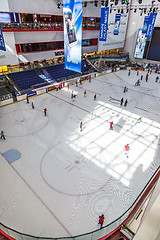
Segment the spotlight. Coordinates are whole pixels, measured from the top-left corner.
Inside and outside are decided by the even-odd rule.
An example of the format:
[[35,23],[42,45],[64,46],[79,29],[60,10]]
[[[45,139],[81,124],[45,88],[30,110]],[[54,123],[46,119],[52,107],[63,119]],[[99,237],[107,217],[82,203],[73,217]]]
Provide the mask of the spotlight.
[[142,16],[143,12],[144,11],[141,11],[140,16]]
[[138,0],[138,3],[141,4],[142,4],[142,0]]
[[153,9],[153,13],[155,13],[156,9],[154,7]]
[[98,1],[94,1],[94,6],[97,7],[98,7]]
[[145,7],[144,12],[146,14],[147,9]]
[[108,0],[106,0],[105,5],[105,7],[108,7]]
[[118,13],[120,13],[120,9],[118,9]]
[[130,12],[129,11],[128,7],[127,9],[126,7],[126,13]]
[[104,0],[101,1],[101,6],[104,6]]
[[136,13],[137,9],[134,9],[134,13]]
[[121,14],[123,14],[123,9],[121,9]]
[[83,7],[87,7],[87,2],[83,2]]
[[121,4],[125,4],[125,0],[122,0],[121,3]]
[[112,13],[112,9],[110,9],[110,13]]
[[115,5],[119,4],[118,3],[118,0],[115,0]]
[[57,8],[60,9],[61,3],[59,1],[57,4]]

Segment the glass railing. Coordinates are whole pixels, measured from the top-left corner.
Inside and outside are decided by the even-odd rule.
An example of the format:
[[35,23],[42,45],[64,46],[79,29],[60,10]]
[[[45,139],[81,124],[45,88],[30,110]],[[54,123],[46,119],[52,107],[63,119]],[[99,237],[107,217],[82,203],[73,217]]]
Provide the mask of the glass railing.
[[[4,29],[23,29],[21,30],[29,29],[27,30],[32,29],[56,29],[54,30],[62,29],[63,31],[63,23],[0,23],[0,24],[3,30]],[[100,23],[83,23],[82,26],[83,29],[99,29],[100,27]]]

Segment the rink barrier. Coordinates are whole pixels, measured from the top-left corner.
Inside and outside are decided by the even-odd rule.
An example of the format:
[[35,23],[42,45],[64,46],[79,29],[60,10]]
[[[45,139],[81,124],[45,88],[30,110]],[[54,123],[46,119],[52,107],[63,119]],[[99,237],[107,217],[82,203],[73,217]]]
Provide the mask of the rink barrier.
[[[98,229],[92,232],[76,236],[68,237],[53,238],[49,237],[32,236],[32,235],[21,233],[8,227],[1,223],[0,224],[0,232],[5,236],[9,238],[7,239],[14,240],[30,239],[33,240],[66,240],[64,239],[71,240],[99,240],[104,240],[116,232],[121,228],[123,224],[125,224],[132,215],[133,213],[133,216],[138,207],[153,188],[158,180],[160,173],[160,168],[159,166],[145,186],[139,195],[128,210],[127,210],[118,218],[109,224],[105,226],[101,229]],[[97,221],[98,223],[98,218]]]

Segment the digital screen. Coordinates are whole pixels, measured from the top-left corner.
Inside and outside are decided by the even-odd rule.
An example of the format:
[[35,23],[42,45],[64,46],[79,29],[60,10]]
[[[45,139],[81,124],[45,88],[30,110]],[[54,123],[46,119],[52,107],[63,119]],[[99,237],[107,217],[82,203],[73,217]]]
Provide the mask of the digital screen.
[[89,17],[90,21],[94,21],[96,19],[93,17]]
[[160,29],[159,27],[155,27],[153,33],[151,42],[148,54],[147,59],[152,60],[160,61]]
[[65,19],[65,23],[67,31],[68,39],[70,48],[72,45],[72,43],[76,43],[77,40],[76,37],[75,23],[72,18],[72,11],[69,9],[65,9],[64,14]]
[[10,17],[10,13],[2,13],[1,11],[0,16],[0,23],[10,23],[11,22]]
[[143,32],[142,34],[142,29],[139,29],[137,40],[136,47],[135,51],[134,58],[137,58],[142,59],[143,57],[144,52],[146,44],[147,38]]
[[82,40],[82,46],[90,46],[91,44],[91,40],[89,39],[85,39],[87,40]]

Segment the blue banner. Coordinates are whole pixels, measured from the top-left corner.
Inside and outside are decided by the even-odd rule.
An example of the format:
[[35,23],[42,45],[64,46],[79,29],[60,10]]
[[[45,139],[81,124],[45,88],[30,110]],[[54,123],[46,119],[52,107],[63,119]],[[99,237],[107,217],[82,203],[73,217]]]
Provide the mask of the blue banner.
[[81,58],[82,38],[82,0],[73,0],[67,1],[69,0],[63,0],[63,8],[64,28],[64,40],[65,60],[65,68],[76,72],[80,72],[81,74]]
[[142,33],[146,33],[147,31],[148,26],[149,16],[145,16],[144,21],[142,32]]
[[151,13],[149,17],[147,29],[146,33],[146,37],[152,38],[150,37],[152,37],[153,29],[154,31],[154,26],[156,19],[157,13]]
[[105,8],[106,7],[102,7],[101,10],[101,15],[100,30],[99,41],[106,41],[107,39],[107,35],[108,21],[109,11],[109,7]]
[[0,24],[0,50],[6,51],[4,40],[2,31],[1,26]]
[[119,34],[119,30],[120,24],[121,14],[116,14],[115,17],[115,24],[114,31],[114,35],[118,35]]

